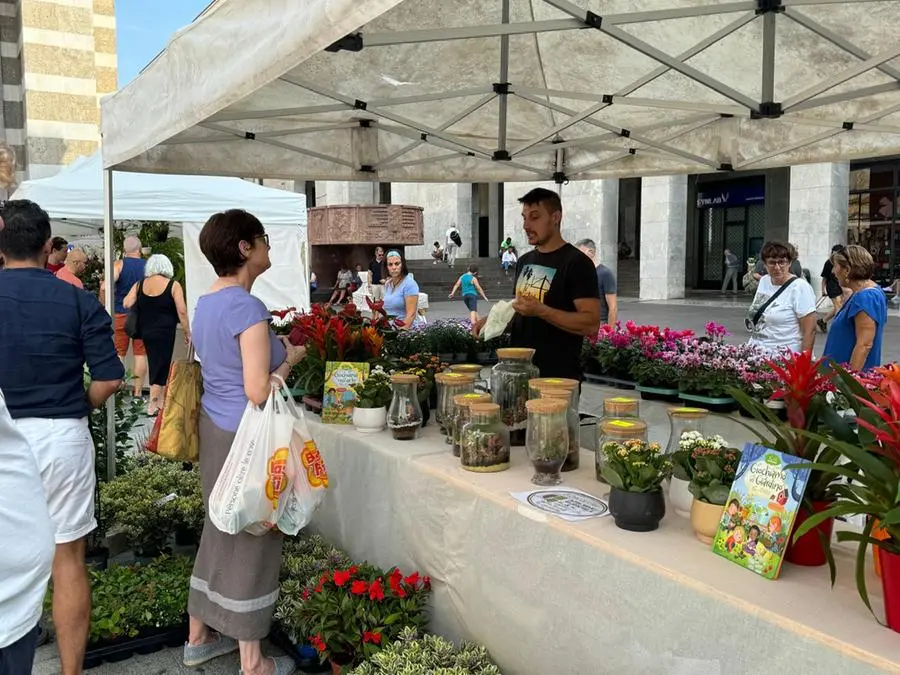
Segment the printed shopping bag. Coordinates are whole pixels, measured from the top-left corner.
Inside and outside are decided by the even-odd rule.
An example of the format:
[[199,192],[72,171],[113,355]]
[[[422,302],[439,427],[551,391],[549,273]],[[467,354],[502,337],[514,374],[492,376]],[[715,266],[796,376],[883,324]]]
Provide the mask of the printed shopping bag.
[[159,436],[163,418],[162,410],[155,419],[150,435],[144,445],[146,450],[153,453],[157,453]]
[[325,463],[309,430],[308,425],[302,411],[295,406],[288,390],[284,389],[282,394],[287,396],[286,404],[294,416],[294,422],[287,469],[289,478],[289,489],[283,499],[284,509],[277,522],[278,529],[288,535],[295,535],[310,522],[315,511],[323,500],[329,481]]
[[197,462],[199,458],[199,435],[198,420],[202,390],[202,382],[200,365],[194,358],[194,351],[192,346],[186,359],[171,362],[164,406],[157,418],[154,429],[159,426],[157,437],[155,452],[164,458],[184,462]]
[[286,504],[282,496],[289,487],[287,468],[295,417],[285,405],[278,388],[274,387],[263,409],[248,403],[226,460],[212,491],[209,502],[209,517],[215,527],[226,534],[236,534],[243,531],[259,536],[274,528]]

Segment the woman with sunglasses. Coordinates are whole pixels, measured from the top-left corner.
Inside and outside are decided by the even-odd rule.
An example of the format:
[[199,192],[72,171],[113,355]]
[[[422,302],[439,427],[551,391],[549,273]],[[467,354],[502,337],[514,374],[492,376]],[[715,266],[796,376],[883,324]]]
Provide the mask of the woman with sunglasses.
[[397,250],[389,250],[385,258],[388,278],[384,281],[384,310],[390,316],[398,320],[399,328],[408,329],[413,326],[418,316],[418,305],[419,287],[410,275],[405,261]]
[[791,265],[795,257],[795,248],[789,244],[771,241],[762,246],[761,257],[767,273],[761,277],[746,319],[747,328],[752,334],[749,342],[772,354],[780,352],[787,348],[794,352],[810,351],[814,346],[816,325],[815,294],[809,283],[791,273]]

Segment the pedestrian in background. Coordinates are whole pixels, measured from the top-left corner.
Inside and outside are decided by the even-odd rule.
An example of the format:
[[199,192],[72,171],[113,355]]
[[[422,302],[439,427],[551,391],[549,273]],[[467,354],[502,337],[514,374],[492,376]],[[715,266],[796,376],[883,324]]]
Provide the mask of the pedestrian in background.
[[720,293],[725,294],[729,283],[733,286],[732,293],[738,294],[738,273],[740,262],[738,258],[731,250],[726,248],[724,251],[725,274]]
[[474,264],[469,264],[467,272],[460,276],[453,287],[448,297],[452,299],[458,289],[462,288],[462,298],[469,312],[469,316],[471,321],[474,326],[479,319],[478,308],[478,294],[487,302],[489,302],[477,278],[478,267]]
[[609,325],[614,326],[618,320],[617,285],[615,276],[609,268],[596,260],[596,244],[592,239],[586,238],[578,241],[575,246],[583,252],[594,263],[598,285],[600,304],[600,319],[601,325]]

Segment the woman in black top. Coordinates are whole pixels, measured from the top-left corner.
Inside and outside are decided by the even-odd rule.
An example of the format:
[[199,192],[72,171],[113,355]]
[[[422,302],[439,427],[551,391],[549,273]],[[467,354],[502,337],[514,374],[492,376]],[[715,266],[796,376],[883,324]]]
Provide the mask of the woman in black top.
[[124,301],[125,307],[138,314],[138,330],[146,348],[149,369],[150,397],[147,414],[152,417],[164,406],[166,386],[173,354],[176,329],[179,323],[183,326],[186,342],[191,340],[183,289],[174,278],[174,270],[171,262],[165,255],[151,255],[145,266],[145,279],[133,285]]
[[[840,309],[843,303],[843,289],[834,273],[831,258],[830,256],[823,266],[821,277],[821,292],[823,297],[827,296],[832,301],[832,309],[824,317],[817,320],[817,324],[822,333],[826,333],[828,323],[836,314]],[[832,247],[832,254],[843,251],[844,246],[839,244]]]

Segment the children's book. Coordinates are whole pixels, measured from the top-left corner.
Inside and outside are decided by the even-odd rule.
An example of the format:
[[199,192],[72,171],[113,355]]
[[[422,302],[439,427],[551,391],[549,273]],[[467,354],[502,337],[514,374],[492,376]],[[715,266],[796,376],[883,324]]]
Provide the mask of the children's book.
[[322,417],[323,422],[329,424],[351,424],[353,411],[356,401],[356,395],[351,386],[364,381],[369,372],[369,363],[338,362],[326,362]]
[[787,542],[810,475],[810,469],[787,469],[788,465],[803,463],[803,459],[748,442],[744,449],[720,524],[712,545],[713,552],[769,579],[776,579],[780,571]]

